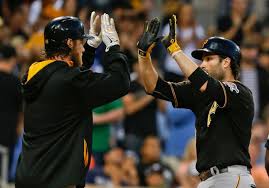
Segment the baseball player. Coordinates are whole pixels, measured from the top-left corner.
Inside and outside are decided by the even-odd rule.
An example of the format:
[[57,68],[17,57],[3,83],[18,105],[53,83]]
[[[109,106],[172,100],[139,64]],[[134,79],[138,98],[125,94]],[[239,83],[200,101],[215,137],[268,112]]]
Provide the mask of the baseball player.
[[[91,152],[92,122],[92,115],[89,114],[89,110],[112,101],[124,95],[128,92],[130,82],[126,56],[120,50],[118,34],[115,29],[114,21],[106,14],[101,15],[101,32],[97,33],[98,27],[97,23],[99,18],[94,12],[91,15],[91,26],[89,34],[84,34],[84,25],[78,18],[69,16],[59,17],[49,22],[45,28],[44,34],[45,40],[45,49],[47,60],[41,62],[37,62],[31,65],[22,83],[25,102],[25,126],[23,138],[23,149],[18,164],[16,178],[16,188],[80,188],[84,187],[86,174],[89,168]],[[103,40],[106,46],[105,59],[108,66],[107,72],[101,74],[92,72],[89,68],[94,58],[95,50]]]
[[205,41],[203,47],[192,52],[193,57],[202,61],[200,67],[189,59],[182,51],[180,47],[180,42],[177,42],[175,29],[176,21],[176,17],[172,16],[169,21],[170,27],[170,31],[169,35],[162,38],[162,42],[176,62],[184,74],[188,79],[188,81],[176,83],[171,82],[167,82],[160,78],[152,65],[150,57],[151,50],[155,45],[160,24],[159,19],[154,19],[146,26],[143,34],[138,43],[138,50],[140,70],[143,77],[145,90],[155,97],[171,101],[175,108],[188,108],[192,110],[196,116],[196,136],[197,162],[196,167],[200,175],[201,182],[197,188],[254,188],[255,184],[250,173],[251,164],[248,150],[251,134],[251,129],[254,110],[253,98],[250,90],[237,80],[239,73],[240,49],[234,42],[221,37],[212,37]]

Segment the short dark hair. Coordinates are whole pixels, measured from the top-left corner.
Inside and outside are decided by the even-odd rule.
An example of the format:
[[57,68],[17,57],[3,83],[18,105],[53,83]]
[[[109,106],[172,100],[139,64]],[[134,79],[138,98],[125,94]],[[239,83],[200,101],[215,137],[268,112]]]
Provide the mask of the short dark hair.
[[[233,60],[233,59],[229,57],[231,60],[231,67],[232,73],[234,77],[236,80],[239,79],[240,73],[240,67],[238,63]],[[228,56],[223,55],[219,55],[220,59],[221,60],[222,60],[228,57]]]
[[62,56],[68,56],[70,54],[71,50],[71,48],[69,48],[69,47],[66,42],[67,42],[67,38],[64,42],[57,42],[55,41],[54,45],[48,49],[45,49],[45,54],[47,58],[51,58],[52,57],[61,55]]

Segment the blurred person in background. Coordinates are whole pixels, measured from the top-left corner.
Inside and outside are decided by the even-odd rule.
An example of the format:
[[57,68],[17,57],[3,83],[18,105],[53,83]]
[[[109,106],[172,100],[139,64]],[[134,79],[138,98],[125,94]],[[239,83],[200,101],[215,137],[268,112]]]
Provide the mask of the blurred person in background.
[[86,182],[89,184],[93,184],[95,185],[108,187],[110,186],[114,187],[115,186],[137,186],[138,184],[138,179],[137,172],[135,166],[135,159],[131,156],[127,154],[124,150],[118,147],[115,147],[108,151],[104,156],[104,165],[102,166],[95,166],[93,170],[89,171],[87,175]]
[[264,122],[255,122],[252,127],[252,133],[250,142],[249,149],[251,160],[252,170],[251,168],[251,173],[258,188],[264,188],[268,187],[269,183],[269,179],[265,169],[264,168],[264,163],[265,165],[264,159],[264,155],[265,157],[266,150],[264,147],[266,141],[267,135],[266,126],[262,123]]
[[261,67],[262,68],[268,72],[269,74],[269,48],[265,49],[261,49],[259,53],[259,64]]
[[120,121],[124,118],[124,111],[122,101],[123,100],[119,99],[107,104],[106,104],[97,108],[93,109],[93,129],[92,148],[93,156],[95,160],[95,164],[98,165],[102,166],[104,163],[104,155],[111,147],[111,140],[112,142],[111,133],[111,127]]
[[164,154],[166,157],[170,157],[180,161],[183,157],[185,148],[187,144],[190,140],[192,138],[195,136],[195,116],[192,111],[191,111],[187,109],[175,109],[170,103],[166,103],[165,117],[166,119],[168,131],[169,135],[167,137],[164,142]]
[[[9,159],[8,169],[10,173],[10,171],[13,158],[13,151],[17,138],[22,134],[23,126],[22,100],[22,96],[20,82],[18,78],[13,74],[14,69],[16,66],[16,52],[14,48],[10,45],[5,44],[1,44],[0,47],[0,89],[1,87],[0,96],[1,100],[0,101],[0,108],[1,106],[0,115],[0,146],[4,146],[8,149]],[[1,161],[0,166],[1,168]]]
[[168,188],[166,187],[172,188],[172,175],[171,171],[167,170],[165,166],[164,166],[160,163],[153,163],[152,165],[146,168],[144,173],[145,177],[146,186],[150,188]]
[[[186,54],[186,55],[192,59],[196,62],[198,62],[199,61],[193,59],[191,55],[191,52],[200,46],[205,37],[205,33],[204,29],[196,20],[193,9],[192,4],[182,4],[177,12],[178,17],[181,19],[177,24],[177,39],[181,41],[182,41],[182,49]],[[171,80],[175,81],[177,78],[177,81],[182,81],[184,78],[183,74],[181,71],[174,62],[173,58],[165,53],[162,54],[165,54],[164,65],[165,76],[164,74],[165,79],[171,81]],[[162,32],[163,37],[169,33],[169,24],[166,24],[163,29]]]
[[240,46],[242,41],[244,40],[245,36],[253,36],[255,41],[259,42],[261,39],[259,32],[261,31],[261,26],[257,19],[257,15],[253,12],[249,12],[248,10],[249,6],[249,0],[231,0],[230,10],[227,14],[227,15],[220,16],[217,21],[217,32],[222,36],[225,38],[232,40],[238,44]]
[[135,151],[135,152],[139,153],[142,144],[144,139],[148,136],[153,135],[158,136],[157,121],[157,110],[159,109],[164,112],[164,101],[154,99],[154,97],[147,95],[145,92],[139,70],[138,69],[138,63],[136,59],[132,65],[133,69],[133,73],[131,73],[131,85],[128,94],[123,97],[124,110],[126,114],[123,123],[125,135],[125,145],[126,149]]
[[176,176],[182,188],[196,188],[198,185],[200,181],[198,174],[199,176],[199,174],[195,166],[197,160],[196,151],[196,142],[195,138],[191,139],[190,139],[184,151],[184,156],[179,165],[176,174]]
[[255,113],[254,116],[254,121],[261,118],[261,115],[266,104],[269,104],[269,73],[264,70],[259,64],[258,59],[259,48],[258,43],[251,38],[245,38],[241,46],[241,50],[240,73],[240,81],[249,88],[252,92],[254,100]]
[[144,186],[148,185],[146,183],[145,177],[146,173],[146,169],[156,163],[162,164],[161,165],[162,167],[169,171],[170,175],[170,183],[173,184],[175,183],[175,177],[173,172],[171,168],[166,164],[162,161],[161,154],[161,147],[159,138],[155,136],[147,136],[144,140],[143,144],[141,147],[140,157],[140,161],[137,167],[139,178],[139,185]]

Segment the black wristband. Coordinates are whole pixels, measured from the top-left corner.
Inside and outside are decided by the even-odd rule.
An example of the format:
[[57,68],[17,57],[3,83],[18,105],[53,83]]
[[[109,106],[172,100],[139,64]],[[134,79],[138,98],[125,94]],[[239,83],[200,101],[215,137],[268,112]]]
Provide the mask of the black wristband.
[[203,85],[207,80],[208,82],[209,77],[207,73],[203,71],[199,66],[188,78],[194,87],[195,89],[199,90]]

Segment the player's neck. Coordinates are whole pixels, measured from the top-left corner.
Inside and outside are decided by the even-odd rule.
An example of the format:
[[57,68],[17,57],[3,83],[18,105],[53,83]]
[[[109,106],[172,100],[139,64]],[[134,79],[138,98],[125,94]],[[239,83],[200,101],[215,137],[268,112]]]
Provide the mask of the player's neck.
[[231,74],[228,75],[227,74],[223,80],[225,82],[231,81],[229,82],[234,81],[236,80],[234,76]]

